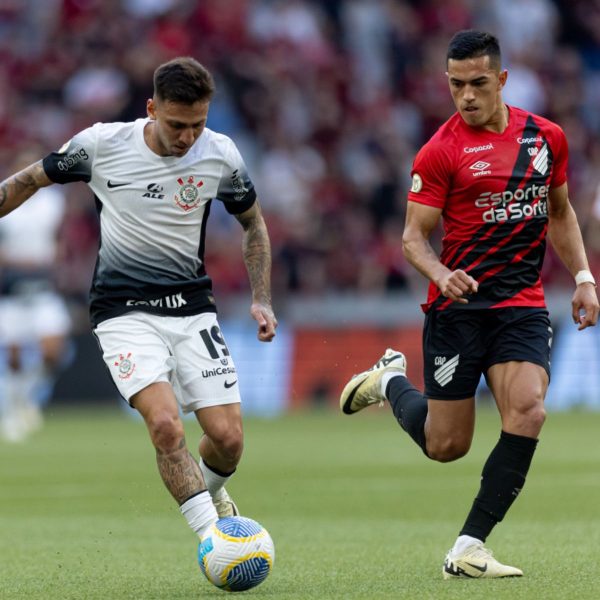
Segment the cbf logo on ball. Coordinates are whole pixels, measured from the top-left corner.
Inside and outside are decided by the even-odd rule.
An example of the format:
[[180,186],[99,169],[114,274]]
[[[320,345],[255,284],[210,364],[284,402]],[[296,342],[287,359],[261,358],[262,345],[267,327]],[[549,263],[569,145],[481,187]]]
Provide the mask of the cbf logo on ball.
[[203,181],[195,182],[194,176],[190,176],[186,179],[180,177],[177,181],[180,186],[178,193],[175,194],[174,199],[175,203],[186,212],[187,212],[195,208],[200,204],[201,198],[199,190],[203,185]]

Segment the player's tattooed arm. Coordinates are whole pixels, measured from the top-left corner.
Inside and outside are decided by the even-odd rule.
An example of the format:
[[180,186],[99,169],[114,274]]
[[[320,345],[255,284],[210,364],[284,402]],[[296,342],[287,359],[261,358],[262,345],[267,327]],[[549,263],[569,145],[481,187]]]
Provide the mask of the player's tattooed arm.
[[4,216],[19,206],[41,188],[50,185],[52,182],[46,174],[43,168],[42,161],[40,160],[6,179],[0,183],[0,217]]
[[244,228],[243,245],[243,256],[247,268],[254,301],[270,305],[271,301],[270,281],[271,261],[271,253],[269,237],[264,219],[257,200],[250,209],[235,216]]
[[249,210],[235,216],[244,228],[243,245],[243,255],[249,278],[252,294],[251,314],[259,325],[258,338],[262,341],[270,341],[274,338],[277,321],[272,310],[271,289],[271,247],[266,225],[259,205],[258,199]]

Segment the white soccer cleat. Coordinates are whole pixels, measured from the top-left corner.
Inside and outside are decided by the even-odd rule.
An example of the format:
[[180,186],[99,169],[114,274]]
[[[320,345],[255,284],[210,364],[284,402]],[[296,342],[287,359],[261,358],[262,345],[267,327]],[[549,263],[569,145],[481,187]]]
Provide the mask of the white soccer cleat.
[[235,503],[229,495],[225,488],[223,487],[212,497],[213,503],[218,515],[219,519],[226,517],[239,516],[239,511]]
[[491,551],[486,548],[485,548],[482,543],[469,546],[458,556],[452,556],[451,550],[447,555],[444,562],[442,573],[444,579],[467,578],[488,578],[519,577],[523,575],[522,571],[515,567],[502,564],[495,559]]
[[401,352],[388,348],[380,359],[369,369],[353,376],[343,389],[340,399],[340,406],[343,413],[352,414],[361,410],[372,404],[378,403],[382,405],[385,399],[381,391],[381,378],[386,371],[395,371],[402,376],[406,374],[406,359]]
[[21,419],[14,415],[3,418],[0,422],[0,439],[12,443],[19,443],[24,441],[28,436],[28,432],[24,424]]

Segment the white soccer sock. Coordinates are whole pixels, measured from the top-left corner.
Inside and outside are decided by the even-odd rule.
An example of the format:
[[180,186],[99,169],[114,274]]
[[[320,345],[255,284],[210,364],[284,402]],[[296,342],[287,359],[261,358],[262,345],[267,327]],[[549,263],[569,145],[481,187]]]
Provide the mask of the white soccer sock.
[[39,399],[42,386],[46,381],[46,372],[41,364],[35,364],[33,365],[25,365],[20,372],[18,379],[20,388],[18,409],[20,414],[20,418],[26,431],[31,432],[41,429],[43,422],[43,418],[40,399]]
[[218,517],[209,492],[206,490],[190,498],[180,506],[180,511],[186,519],[190,527],[201,537],[211,524],[217,521]]
[[29,401],[26,395],[25,391],[29,383],[29,378],[20,371],[8,371],[5,376],[4,396],[2,404],[1,414],[4,433],[7,438],[11,440],[16,441],[23,439],[28,433],[27,428],[22,417],[23,409],[29,405]]
[[457,539],[451,551],[451,556],[458,556],[462,554],[468,547],[477,544],[481,544],[482,540],[466,535],[460,535]]
[[405,375],[396,371],[390,371],[383,374],[381,380],[381,394],[387,399],[386,392],[387,386],[390,380],[395,377],[400,376],[405,376]]
[[18,442],[23,440],[26,434],[18,415],[17,404],[15,397],[16,390],[15,389],[13,372],[7,370],[2,381],[2,388],[0,392],[0,433],[1,437],[9,441]]
[[225,476],[217,473],[207,466],[203,459],[201,457],[199,464],[204,480],[208,490],[213,498],[218,499],[219,493],[230,478],[232,474]]

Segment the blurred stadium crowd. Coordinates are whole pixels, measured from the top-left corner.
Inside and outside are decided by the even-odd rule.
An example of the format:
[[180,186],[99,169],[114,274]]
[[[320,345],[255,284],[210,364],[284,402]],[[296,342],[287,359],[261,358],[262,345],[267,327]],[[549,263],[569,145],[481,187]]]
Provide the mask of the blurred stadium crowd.
[[[193,55],[216,75],[218,92],[211,106],[208,126],[234,138],[247,162],[270,227],[274,258],[274,293],[279,309],[291,294],[320,295],[331,293],[374,294],[411,288],[414,275],[405,262],[400,247],[410,169],[415,152],[453,111],[444,74],[445,47],[455,30],[483,27],[499,35],[509,73],[505,101],[550,117],[565,129],[570,145],[570,194],[584,231],[593,271],[600,276],[600,0],[168,0],[2,0],[0,7],[0,177],[10,174],[21,152],[35,153],[36,159],[61,146],[74,133],[98,121],[132,120],[145,115],[145,102],[152,92],[152,74],[157,65],[177,55]],[[56,273],[59,289],[74,303],[84,307],[96,253],[98,232],[93,199],[85,185],[64,186],[67,210],[60,230]],[[245,290],[247,280],[238,247],[230,251],[241,230],[236,222],[215,209],[210,221],[206,260],[219,297]],[[549,252],[544,279],[548,285],[572,286],[569,276]]]

